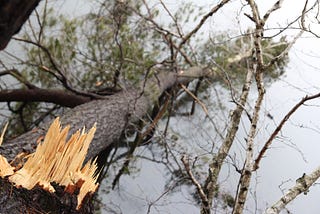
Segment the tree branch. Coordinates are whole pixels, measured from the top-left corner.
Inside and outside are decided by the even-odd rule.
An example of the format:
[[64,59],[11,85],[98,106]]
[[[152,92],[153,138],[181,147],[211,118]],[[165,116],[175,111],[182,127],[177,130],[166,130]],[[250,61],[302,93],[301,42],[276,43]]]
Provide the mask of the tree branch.
[[35,8],[36,8],[40,0],[17,0],[15,1],[0,1],[0,15],[1,13],[0,20],[0,50],[3,50],[7,45],[11,38],[14,34],[18,33],[21,27]]
[[[261,150],[258,156],[255,160],[253,168],[253,170],[257,170],[259,167],[260,162],[262,158],[271,144],[274,139],[280,131],[285,123],[296,110],[307,101],[309,100],[318,98],[320,96],[320,92],[318,94],[310,96],[305,97],[290,110],[277,127],[271,135]],[[306,29],[305,24],[305,18],[307,11],[307,7],[308,1],[306,1],[301,15],[301,25],[302,29],[294,39],[292,42],[285,51],[286,52],[291,48],[293,44],[302,34],[304,29]],[[283,55],[281,53],[279,56],[274,59],[275,60],[276,60]],[[272,60],[270,63],[274,63]],[[311,6],[314,7],[315,5]]]
[[[307,7],[308,1],[306,1],[303,9],[301,13],[301,18],[300,16],[301,24],[301,29],[300,31],[289,44],[287,48],[281,53],[277,56],[272,59],[266,66],[265,64],[265,69],[267,69],[273,65],[280,59],[284,57],[289,51],[298,39],[299,38],[300,38],[305,31],[308,31],[305,25],[305,17],[308,11],[310,11],[317,3],[317,2],[308,10],[307,11]],[[274,6],[274,8],[278,9],[278,7],[280,7],[282,3],[282,1],[280,0]],[[275,9],[274,10],[270,9],[270,11],[274,11]],[[263,17],[265,18],[267,14]],[[269,16],[268,14],[267,18]]]
[[199,195],[201,199],[202,204],[205,206],[209,206],[209,204],[208,199],[203,189],[200,184],[194,176],[190,168],[190,164],[185,155],[184,154],[181,158],[181,160],[189,177],[189,178],[195,186]]
[[311,186],[317,181],[320,176],[320,167],[318,167],[318,168],[308,175],[304,174],[299,178],[296,181],[296,185],[295,185],[284,195],[273,205],[265,211],[265,214],[276,214],[280,213],[281,210],[285,208],[285,206],[293,200],[299,195],[302,193],[307,194],[308,191]]
[[[87,160],[91,159],[108,147],[117,145],[121,140],[122,134],[129,124],[136,124],[148,114],[152,107],[158,100],[151,98],[156,96],[160,96],[164,91],[173,87],[180,83],[186,84],[196,78],[208,75],[207,69],[202,69],[198,67],[193,67],[187,70],[182,74],[172,73],[164,73],[164,75],[160,75],[158,80],[154,78],[147,80],[144,88],[134,89],[127,89],[109,96],[105,99],[99,99],[77,106],[69,111],[60,118],[63,125],[69,125],[72,127],[70,132],[74,132],[83,127],[92,127],[94,123],[97,123],[97,130],[95,134],[94,139],[91,144],[87,156]],[[48,124],[44,124],[41,128],[30,131],[10,141],[5,142],[0,148],[0,152],[11,161],[17,154],[23,151],[28,153],[33,152],[39,137],[44,134]]]
[[221,2],[211,9],[211,11],[202,17],[202,18],[195,28],[186,35],[184,36],[182,41],[180,43],[178,48],[181,49],[184,44],[195,34],[196,34],[201,27],[202,27],[206,20],[210,17],[226,4],[231,0],[222,0]]
[[225,138],[217,153],[213,157],[209,167],[209,172],[204,185],[204,190],[207,196],[209,202],[209,206],[207,208],[203,203],[201,206],[201,214],[209,214],[212,203],[217,187],[218,177],[225,159],[227,156],[234,140],[239,127],[240,119],[246,103],[250,89],[252,81],[253,73],[251,69],[248,69],[247,72],[246,79],[241,92],[240,99],[235,108],[232,112],[227,133]]
[[292,115],[293,113],[297,111],[298,107],[299,108],[307,101],[318,98],[320,97],[320,93],[310,96],[306,96],[289,111],[284,117],[269,138],[264,145],[255,161],[253,169],[256,170],[260,167],[259,166],[261,160],[269,148],[273,141],[276,137],[286,122]]
[[264,24],[266,22],[269,17],[271,13],[281,8],[282,4],[284,0],[279,0],[271,7],[273,8],[271,8],[267,11],[263,17]]
[[58,74],[57,74],[53,71],[47,67],[43,65],[39,65],[40,68],[49,73],[59,81],[60,81],[65,88],[70,91],[74,93],[79,95],[86,96],[93,98],[100,98],[102,97],[98,95],[93,93],[87,92],[79,91],[74,88],[69,84],[68,80],[63,73],[64,72],[60,69],[58,64],[52,55],[49,49],[46,47],[38,43],[33,41],[20,38],[13,38],[14,40],[23,42],[28,43],[40,48],[47,56],[53,68]]
[[91,99],[88,97],[67,93],[66,91],[62,90],[46,89],[35,88],[31,89],[21,89],[5,90],[1,90],[0,93],[0,102],[47,102],[57,104],[63,106],[72,108],[76,106],[90,101]]
[[15,69],[7,69],[9,70],[0,71],[0,76],[9,75],[10,75],[23,84],[29,89],[33,89],[37,88],[37,87],[25,79],[24,76]]
[[[247,195],[249,190],[253,169],[253,153],[254,139],[256,135],[258,122],[259,122],[260,111],[265,92],[263,79],[264,71],[265,71],[262,53],[262,40],[265,21],[261,19],[259,13],[258,8],[254,0],[247,0],[251,8],[253,16],[252,18],[256,25],[256,28],[254,34],[254,53],[253,57],[252,64],[249,65],[249,69],[253,69],[253,73],[255,74],[255,78],[258,91],[258,97],[255,104],[253,116],[251,122],[250,128],[247,139],[246,157],[243,169],[242,170],[239,182],[233,210],[233,214],[239,214],[243,213],[244,206],[247,199]],[[270,13],[275,10],[270,10]]]

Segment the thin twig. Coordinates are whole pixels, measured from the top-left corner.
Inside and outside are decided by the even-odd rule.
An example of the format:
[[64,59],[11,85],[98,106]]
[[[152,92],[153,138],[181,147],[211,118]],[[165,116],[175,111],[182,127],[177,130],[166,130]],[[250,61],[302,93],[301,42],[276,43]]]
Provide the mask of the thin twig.
[[182,47],[193,35],[197,33],[200,28],[201,28],[208,18],[212,16],[214,14],[221,8],[231,0],[222,0],[221,2],[216,5],[216,6],[212,8],[210,12],[203,16],[199,23],[197,24],[195,28],[186,35],[180,43],[179,45],[179,49],[182,48]]
[[190,164],[185,155],[184,154],[181,158],[181,160],[189,177],[189,178],[193,184],[194,184],[201,199],[203,205],[208,206],[209,204],[208,199],[202,187],[195,177],[194,176],[190,168]]
[[197,98],[190,90],[189,91],[187,87],[182,84],[181,85],[181,86],[185,91],[186,92],[200,105],[208,117],[209,115],[209,113],[204,103],[199,100],[199,98]]
[[88,92],[79,91],[70,86],[67,79],[60,68],[59,67],[54,58],[50,52],[49,49],[42,45],[38,43],[33,41],[20,38],[17,38],[13,37],[14,40],[23,42],[28,43],[34,45],[38,47],[43,51],[44,51],[47,56],[48,56],[49,60],[55,71],[57,71],[59,75],[56,74],[51,70],[45,66],[43,65],[40,66],[40,68],[48,72],[52,75],[59,81],[61,82],[66,89],[78,95],[86,96],[89,97],[97,99],[98,98],[103,98],[103,96],[102,96]]
[[259,166],[261,160],[264,156],[266,152],[269,148],[273,141],[276,137],[284,125],[292,115],[294,113],[307,101],[318,98],[320,97],[320,93],[310,96],[306,96],[291,109],[284,117],[269,138],[264,145],[255,161],[253,169],[256,170],[260,167]]
[[29,89],[33,89],[37,88],[37,87],[25,79],[25,77],[15,69],[7,69],[9,70],[0,71],[0,76],[6,75],[10,75],[26,86]]
[[160,1],[160,3],[167,13],[171,18],[175,24],[177,31],[180,37],[182,38],[183,36],[182,30],[181,30],[177,20],[167,7],[165,3],[161,0]]

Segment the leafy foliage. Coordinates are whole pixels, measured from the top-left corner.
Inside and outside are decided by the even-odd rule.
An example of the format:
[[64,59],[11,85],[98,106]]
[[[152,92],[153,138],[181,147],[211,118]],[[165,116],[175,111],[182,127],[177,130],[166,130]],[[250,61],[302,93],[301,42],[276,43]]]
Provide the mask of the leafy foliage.
[[[248,65],[248,60],[252,60],[252,55],[253,41],[251,33],[248,33],[236,38],[230,38],[226,40],[226,34],[220,34],[215,36],[207,42],[200,47],[202,53],[199,58],[201,63],[205,63],[212,62],[220,67],[220,70],[223,70],[222,76],[228,75],[229,78],[235,82],[233,83],[241,84],[243,83]],[[272,63],[271,60],[280,55],[285,51],[288,46],[288,42],[287,42],[285,37],[281,37],[278,42],[271,38],[263,38],[262,44],[263,60],[266,65],[270,64],[265,73],[265,78],[269,81],[275,80],[281,76],[284,72],[284,68],[288,62],[289,58],[287,54]]]
[[[24,66],[24,74],[30,77],[30,81],[44,87],[58,87],[62,84],[55,78],[51,78],[55,75],[60,76],[64,76],[71,85],[76,88],[89,91],[96,90],[98,86],[111,87],[123,87],[119,80],[128,81],[132,84],[137,82],[144,72],[144,69],[153,65],[155,61],[155,56],[150,50],[146,50],[144,44],[147,44],[148,35],[146,31],[142,31],[142,26],[134,26],[131,22],[132,14],[125,11],[125,5],[118,5],[122,3],[112,2],[103,6],[98,12],[93,12],[83,17],[70,19],[62,16],[56,17],[54,15],[53,10],[48,10],[42,25],[42,34],[38,41],[46,50],[37,46],[25,45],[28,60],[35,66]],[[25,39],[30,40],[38,38],[33,38],[29,35],[24,35]]]
[[[156,37],[145,30],[146,26],[142,23],[136,24],[134,15],[127,10],[125,5],[116,1],[112,1],[105,4],[98,10],[79,18],[68,18],[61,15],[55,16],[56,12],[52,8],[44,10],[43,20],[39,20],[40,26],[31,26],[23,36],[24,43],[22,43],[27,61],[21,65],[22,74],[30,83],[42,88],[57,88],[64,89],[68,87],[74,88],[79,91],[99,93],[102,94],[112,92],[128,85],[134,85],[144,77],[146,70],[153,66],[156,62],[156,57],[158,53],[156,42],[154,47],[145,44],[149,44],[150,37]],[[17,128],[15,134],[22,133],[31,128],[33,123],[39,118],[38,112],[44,111],[43,105],[35,104],[23,104],[23,107],[19,113],[12,111],[13,115],[11,123],[17,125],[23,123],[25,128]],[[17,122],[25,113],[29,117],[23,117],[23,122]],[[19,108],[21,104],[17,104],[14,108]]]

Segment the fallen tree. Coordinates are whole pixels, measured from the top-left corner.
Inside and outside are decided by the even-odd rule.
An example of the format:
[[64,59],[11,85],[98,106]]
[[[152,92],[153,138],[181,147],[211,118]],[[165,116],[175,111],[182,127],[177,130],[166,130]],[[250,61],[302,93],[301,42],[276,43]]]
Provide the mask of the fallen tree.
[[[178,73],[170,72],[161,73],[141,82],[140,87],[136,89],[132,88],[120,92],[102,99],[95,100],[78,106],[72,109],[61,117],[62,125],[70,125],[70,131],[72,134],[83,127],[91,127],[97,122],[97,129],[93,140],[90,146],[86,157],[86,161],[93,158],[106,148],[116,146],[120,139],[123,133],[130,124],[136,124],[150,112],[153,106],[157,104],[158,98],[167,90],[179,84],[186,84],[196,78],[212,75],[209,69],[204,69],[200,67],[192,67],[187,70]],[[40,189],[29,191],[13,188],[12,193],[8,197],[8,192],[11,188],[6,180],[1,180],[1,184],[4,188],[0,192],[1,204],[0,212],[9,213],[30,211],[34,209],[42,212],[59,213],[70,213],[75,212],[76,205],[75,200],[72,200],[73,196],[59,192],[53,194],[49,194]],[[24,156],[32,153],[43,138],[47,130],[49,124],[44,124],[46,125],[30,131],[14,139],[4,143],[0,150],[1,154],[6,157],[9,161],[13,161],[15,157],[22,154]],[[88,213],[92,212],[93,209],[88,202],[83,208],[81,212]],[[31,198],[35,198],[34,203],[30,203]],[[48,204],[53,204],[57,206],[48,206]],[[63,198],[58,194],[64,194]],[[16,165],[20,161],[15,161]]]
[[[162,73],[147,80],[142,82],[138,89],[130,88],[103,99],[95,99],[98,97],[93,97],[80,94],[65,93],[64,91],[56,90],[41,89],[34,86],[26,84],[27,89],[3,90],[0,93],[0,101],[18,101],[49,102],[59,104],[68,107],[76,107],[61,117],[62,126],[70,125],[70,133],[75,133],[83,127],[91,127],[97,122],[97,130],[86,157],[86,161],[95,157],[102,151],[106,149],[114,146],[119,142],[123,132],[129,125],[137,123],[150,112],[152,108],[157,102],[163,92],[179,84],[186,84],[195,78],[203,77],[209,74],[208,70],[197,67],[193,67],[184,72],[174,73]],[[64,192],[62,188],[53,183],[56,190],[54,193],[48,193],[38,186],[30,190],[13,187],[7,176],[6,178],[0,180],[1,189],[0,196],[0,213],[37,213],[41,212],[58,213],[88,213],[93,212],[93,206],[89,203],[84,203],[80,210],[76,210],[77,205],[75,196]],[[40,1],[21,1],[0,2],[0,50],[5,48],[13,35],[16,34]],[[0,148],[1,155],[7,158],[18,170],[22,162],[23,158],[33,153],[39,144],[44,138],[49,127],[50,123],[47,123],[16,138],[5,142]],[[0,75],[13,74],[4,70]]]

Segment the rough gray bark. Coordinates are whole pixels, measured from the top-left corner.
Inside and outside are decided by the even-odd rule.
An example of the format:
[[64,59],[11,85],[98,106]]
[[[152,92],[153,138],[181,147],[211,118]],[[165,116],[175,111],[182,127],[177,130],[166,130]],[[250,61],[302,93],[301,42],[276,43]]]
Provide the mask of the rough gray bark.
[[[151,103],[147,100],[149,99],[138,91],[140,90],[133,89],[121,92],[102,100],[95,100],[78,106],[70,110],[60,118],[63,126],[67,125],[71,125],[70,133],[73,133],[78,130],[84,128],[82,127],[91,128],[97,122],[97,130],[93,141],[88,151],[87,159],[94,157],[101,151],[108,146],[116,142],[120,139],[121,135],[127,124],[137,122],[140,118],[144,116],[151,107]],[[1,148],[0,146],[0,151],[7,159],[11,160],[18,154],[23,151],[24,152],[29,153],[33,152],[37,144],[39,138],[45,135],[47,129],[50,124],[45,124],[44,126],[26,133],[8,142],[5,142]]]
[[[107,147],[118,143],[123,132],[129,124],[133,124],[137,122],[148,113],[160,95],[166,90],[177,84],[185,84],[196,78],[208,75],[208,70],[197,67],[193,67],[180,74],[172,73],[163,73],[156,77],[142,83],[140,89],[135,89],[125,90],[119,93],[110,96],[105,99],[92,101],[78,106],[72,109],[61,117],[62,125],[71,125],[71,133],[83,127],[91,128],[96,121],[97,129],[93,140],[90,146],[87,156],[87,160],[93,158]],[[26,133],[17,138],[3,144],[0,148],[0,153],[11,161],[15,156],[21,152],[25,152],[29,153],[33,152],[37,144],[37,140],[46,133],[47,125],[43,127]],[[7,201],[0,201],[0,214],[7,208]],[[0,190],[0,196],[5,193]],[[16,208],[22,206],[19,203]],[[13,201],[22,202],[18,199]],[[75,207],[73,203],[71,207]],[[42,209],[47,212],[49,210]]]
[[0,50],[4,49],[10,40],[12,36],[18,32],[23,24],[27,20],[29,16],[36,7],[40,1],[41,0],[0,0]]
[[[119,141],[122,133],[128,124],[136,123],[140,119],[145,116],[163,92],[176,84],[185,84],[194,79],[200,77],[207,75],[208,71],[204,70],[199,67],[193,67],[181,74],[171,73],[163,73],[151,79],[146,82],[142,82],[140,89],[128,89],[110,96],[105,99],[92,101],[78,106],[72,109],[61,117],[62,125],[71,125],[71,133],[84,127],[91,128],[96,121],[97,125],[97,130],[93,141],[90,146],[89,151],[87,155],[87,159],[93,158],[101,151],[110,145]],[[37,140],[45,134],[49,124],[47,124],[41,127],[26,133],[10,141],[4,143],[0,148],[0,152],[9,160],[13,160],[14,157],[21,152],[32,153],[37,145]]]

